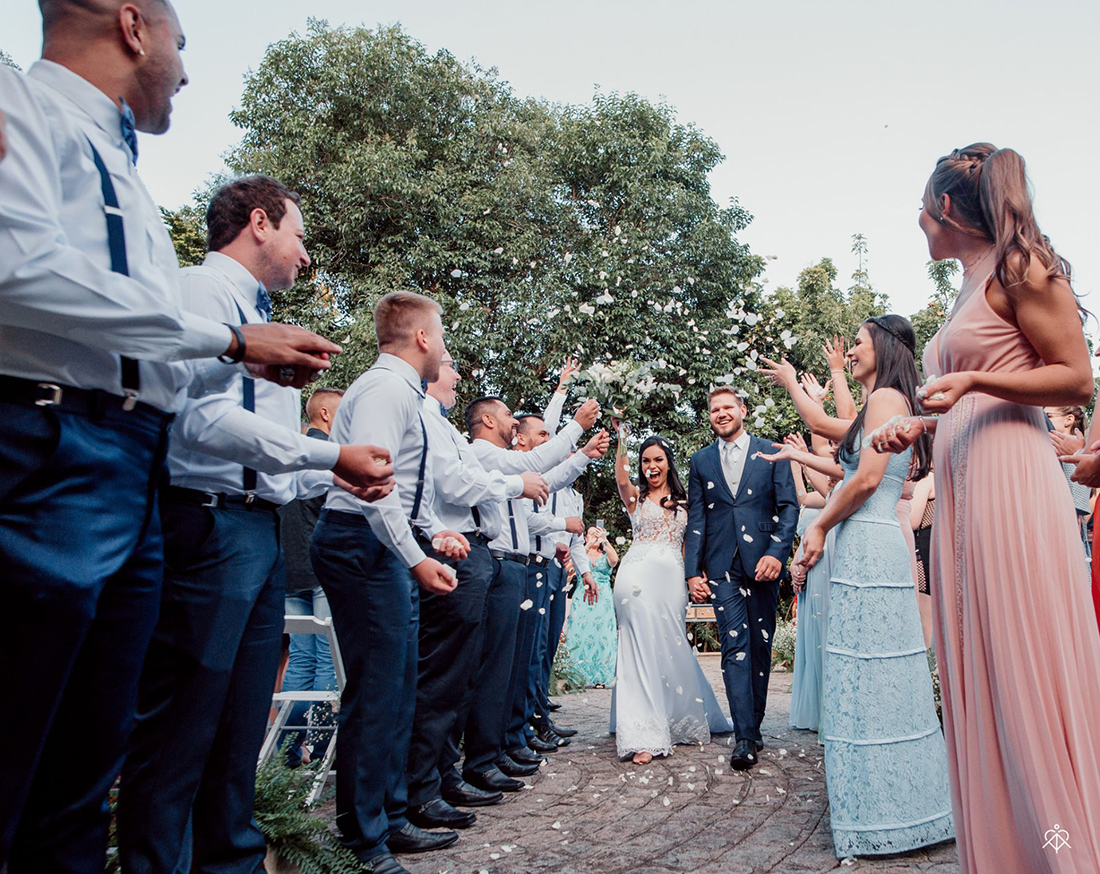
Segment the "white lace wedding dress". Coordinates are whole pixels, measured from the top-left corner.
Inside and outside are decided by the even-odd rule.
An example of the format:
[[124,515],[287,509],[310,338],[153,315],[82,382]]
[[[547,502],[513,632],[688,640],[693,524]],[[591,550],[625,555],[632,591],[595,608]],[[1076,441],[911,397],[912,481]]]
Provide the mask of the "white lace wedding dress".
[[616,734],[617,753],[623,759],[643,751],[656,755],[672,754],[674,744],[705,744],[713,733],[728,733],[733,729],[703,673],[685,631],[685,616],[688,599],[682,552],[687,519],[684,509],[672,514],[647,498],[630,517],[635,540],[618,567],[613,594],[618,625],[617,670],[611,709],[611,732]]

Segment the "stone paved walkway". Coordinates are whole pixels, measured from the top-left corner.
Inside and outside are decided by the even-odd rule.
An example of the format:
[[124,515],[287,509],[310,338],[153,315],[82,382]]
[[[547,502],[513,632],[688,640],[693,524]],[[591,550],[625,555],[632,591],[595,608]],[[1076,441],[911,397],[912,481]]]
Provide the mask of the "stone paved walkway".
[[[956,849],[953,843],[901,856],[841,862],[833,856],[822,756],[814,733],[788,729],[790,673],[772,675],[768,714],[763,727],[766,745],[759,766],[739,775],[728,767],[730,749],[724,737],[705,747],[677,747],[674,755],[642,767],[618,762],[607,726],[611,691],[594,690],[563,696],[556,721],[580,731],[571,744],[551,756],[527,790],[506,797],[505,803],[477,810],[478,820],[449,850],[421,856],[401,856],[400,861],[415,874],[486,872],[558,872],[562,874],[662,874],[703,870],[731,874],[864,870],[884,874],[906,872],[957,873]],[[704,655],[699,658],[715,690],[721,690],[718,658]]]

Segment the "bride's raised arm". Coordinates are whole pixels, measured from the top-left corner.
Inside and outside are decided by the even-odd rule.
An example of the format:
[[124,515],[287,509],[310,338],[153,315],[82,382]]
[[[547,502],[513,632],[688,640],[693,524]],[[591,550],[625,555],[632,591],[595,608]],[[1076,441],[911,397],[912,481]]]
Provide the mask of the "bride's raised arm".
[[617,427],[618,439],[615,461],[615,477],[620,497],[628,513],[632,514],[637,507],[639,490],[630,477],[630,465],[627,450],[625,436],[622,429]]

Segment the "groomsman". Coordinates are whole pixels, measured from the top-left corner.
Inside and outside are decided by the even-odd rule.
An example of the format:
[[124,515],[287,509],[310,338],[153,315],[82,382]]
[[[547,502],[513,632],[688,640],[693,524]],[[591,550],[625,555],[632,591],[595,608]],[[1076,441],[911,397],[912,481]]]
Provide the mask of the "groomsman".
[[[309,438],[299,431],[300,392],[238,375],[226,390],[187,401],[173,428],[168,463],[172,484],[159,493],[165,540],[165,577],[158,620],[140,680],[136,725],[123,771],[118,810],[120,857],[128,873],[169,871],[183,858],[196,870],[252,872],[262,865],[267,845],[252,817],[256,761],[267,723],[281,645],[285,583],[277,511],[280,506],[331,487],[333,469],[347,479],[367,484],[365,473],[384,452],[376,447],[342,446]],[[220,188],[211,200],[206,216],[210,249],[202,266],[182,270],[183,303],[190,312],[229,324],[263,324],[271,314],[269,292],[289,288],[309,260],[302,243],[304,231],[297,195],[271,177],[250,175]]]
[[438,380],[444,348],[441,307],[429,297],[399,290],[383,296],[373,311],[379,358],[344,394],[331,431],[336,442],[364,441],[383,448],[393,460],[396,485],[387,497],[367,504],[341,488],[331,489],[314,534],[311,552],[315,571],[328,597],[345,664],[347,680],[340,707],[337,751],[336,820],[346,846],[376,874],[399,874],[405,870],[390,852],[418,852],[441,848],[458,840],[455,832],[429,833],[402,819],[407,805],[406,769],[416,700],[419,611],[418,587],[433,595],[446,596],[456,588],[455,574],[440,558],[466,558],[470,545],[461,533],[446,529],[434,514],[435,482],[432,444],[424,418],[424,382]]
[[[462,532],[471,546],[464,561],[445,560],[457,573],[458,587],[448,595],[421,594],[421,605],[416,708],[408,762],[408,820],[419,827],[469,828],[476,821],[475,813],[455,810],[441,795],[441,761],[446,741],[455,727],[461,702],[471,693],[484,646],[488,596],[500,569],[489,552],[489,542],[500,534],[503,526],[497,503],[522,496],[537,503],[546,500],[547,488],[544,479],[533,470],[511,475],[485,471],[467,441],[446,418],[456,402],[455,388],[461,377],[453,358],[445,351],[438,379],[428,384],[423,413],[432,447],[436,515],[446,527]],[[442,763],[443,770],[452,764],[449,760]]]
[[172,97],[187,81],[179,56],[183,33],[169,2],[73,2],[42,0],[44,55],[25,75],[0,64],[0,97],[7,154],[0,168],[0,532],[6,610],[19,619],[0,636],[0,687],[18,707],[18,718],[0,719],[0,746],[19,750],[0,771],[0,868],[10,872],[102,869],[106,852],[108,791],[119,770],[133,715],[139,673],[158,610],[162,548],[156,489],[166,450],[168,423],[186,389],[196,394],[222,385],[238,371],[214,359],[290,365],[298,385],[340,348],[302,329],[272,324],[235,328],[184,313],[179,300],[178,263],[164,224],[136,171],[137,131],[164,133],[169,125]]
[[754,766],[763,743],[760,727],[765,713],[780,577],[791,551],[798,515],[798,503],[789,464],[774,465],[757,458],[757,454],[771,452],[772,443],[749,435],[742,427],[746,409],[734,387],[718,386],[709,393],[709,419],[718,441],[693,454],[690,465],[688,522],[685,540],[685,574],[694,601],[710,600],[715,608],[722,648],[723,677],[737,740],[731,759],[733,769],[744,770]]
[[[519,790],[525,784],[504,774],[497,765],[502,758],[505,723],[510,713],[515,689],[510,685],[529,562],[526,499],[516,498],[496,504],[502,523],[500,534],[489,542],[490,553],[499,567],[489,595],[489,606],[485,621],[485,642],[473,689],[464,701],[444,752],[446,768],[441,770],[443,798],[452,805],[471,806],[487,803],[494,793]],[[527,454],[511,450],[517,424],[506,404],[498,397],[480,397],[468,405],[464,417],[474,453],[485,469],[513,475],[527,470],[548,471],[566,459],[584,430],[594,424],[599,414],[598,403],[587,401],[553,440]],[[461,780],[457,772],[460,738],[465,755]]]

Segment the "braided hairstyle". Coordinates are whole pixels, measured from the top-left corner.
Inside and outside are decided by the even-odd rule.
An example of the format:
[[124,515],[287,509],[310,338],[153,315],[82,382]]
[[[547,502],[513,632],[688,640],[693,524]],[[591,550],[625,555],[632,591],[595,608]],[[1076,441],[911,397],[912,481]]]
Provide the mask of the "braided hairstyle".
[[[988,143],[974,143],[939,159],[925,189],[924,206],[930,216],[944,225],[966,234],[987,239],[994,244],[996,252],[996,276],[1003,286],[1009,288],[1025,282],[1032,257],[1038,258],[1049,278],[1070,280],[1071,267],[1068,261],[1056,253],[1049,240],[1040,230],[1035,219],[1023,158],[1012,149],[999,149]],[[952,216],[944,215],[944,195],[951,197]]]

